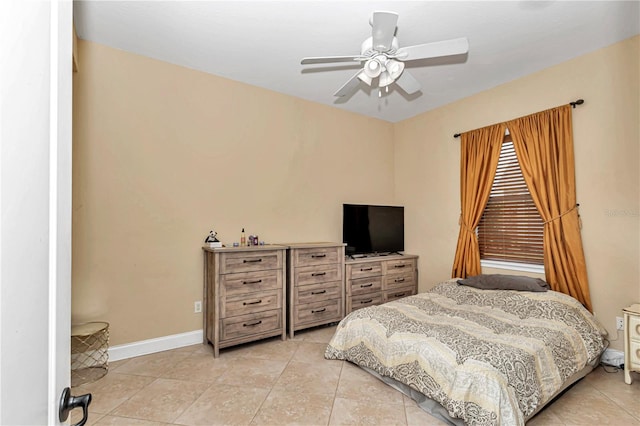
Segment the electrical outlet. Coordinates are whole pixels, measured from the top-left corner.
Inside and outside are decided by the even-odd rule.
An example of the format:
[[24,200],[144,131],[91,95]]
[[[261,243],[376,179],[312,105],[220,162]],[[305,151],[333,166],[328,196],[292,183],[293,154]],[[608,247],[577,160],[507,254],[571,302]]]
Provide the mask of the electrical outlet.
[[619,330],[623,330],[624,328],[623,318],[621,317],[616,317],[616,329]]
[[195,301],[194,304],[194,313],[201,313],[202,311],[202,302],[200,301]]

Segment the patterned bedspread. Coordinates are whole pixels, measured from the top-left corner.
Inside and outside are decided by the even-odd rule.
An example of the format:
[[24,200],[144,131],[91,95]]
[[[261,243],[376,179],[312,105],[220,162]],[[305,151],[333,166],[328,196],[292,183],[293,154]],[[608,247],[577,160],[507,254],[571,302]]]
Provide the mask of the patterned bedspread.
[[460,418],[470,425],[522,425],[527,417],[554,396],[568,378],[599,357],[604,348],[603,336],[606,332],[593,316],[572,297],[553,291],[535,293],[504,290],[482,290],[460,285],[453,279],[440,284],[428,292],[380,305],[354,311],[341,321],[325,353],[327,359],[347,360],[408,385],[444,406],[451,417]]

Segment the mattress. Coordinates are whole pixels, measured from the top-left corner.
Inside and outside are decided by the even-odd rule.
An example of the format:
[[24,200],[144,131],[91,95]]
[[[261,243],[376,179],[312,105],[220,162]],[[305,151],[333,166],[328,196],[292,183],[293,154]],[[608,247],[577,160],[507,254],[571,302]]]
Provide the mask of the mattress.
[[325,352],[325,358],[346,360],[374,372],[389,383],[395,383],[408,394],[415,392],[415,399],[422,395],[438,404],[446,417],[475,425],[521,425],[568,385],[586,373],[598,360],[603,350],[605,330],[581,304],[571,297],[554,291],[530,292],[507,290],[483,290],[460,285],[453,279],[438,285],[428,292],[352,312],[340,322]]

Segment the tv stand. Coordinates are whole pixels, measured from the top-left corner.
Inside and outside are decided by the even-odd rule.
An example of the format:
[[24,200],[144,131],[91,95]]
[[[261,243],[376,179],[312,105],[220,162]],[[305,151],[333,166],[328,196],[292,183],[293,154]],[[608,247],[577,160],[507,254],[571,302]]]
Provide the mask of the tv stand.
[[383,256],[378,253],[352,258],[345,260],[346,298],[346,314],[358,309],[383,303],[416,294],[418,286],[418,271],[417,264],[418,256],[409,254],[387,253]]

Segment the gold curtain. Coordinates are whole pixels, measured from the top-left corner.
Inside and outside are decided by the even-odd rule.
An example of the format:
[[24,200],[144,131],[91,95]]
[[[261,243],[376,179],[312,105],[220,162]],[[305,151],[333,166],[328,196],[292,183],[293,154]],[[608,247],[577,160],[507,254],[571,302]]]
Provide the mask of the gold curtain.
[[571,106],[567,105],[509,121],[507,124],[522,171],[529,190],[540,214],[545,223],[543,240],[544,248],[544,261],[546,278],[552,289],[570,295],[582,303],[587,309],[592,310],[585,261],[580,232],[580,221],[576,203],[575,170],[573,147]]
[[461,202],[460,229],[452,272],[452,278],[464,278],[481,273],[480,257],[478,241],[475,231],[488,200],[496,171],[506,127],[504,123],[501,123],[461,134],[461,172],[460,176]]

